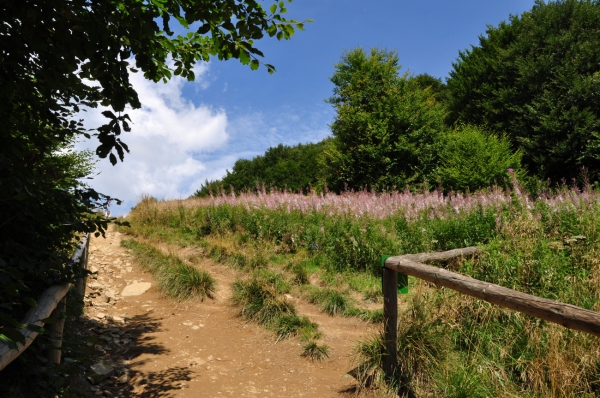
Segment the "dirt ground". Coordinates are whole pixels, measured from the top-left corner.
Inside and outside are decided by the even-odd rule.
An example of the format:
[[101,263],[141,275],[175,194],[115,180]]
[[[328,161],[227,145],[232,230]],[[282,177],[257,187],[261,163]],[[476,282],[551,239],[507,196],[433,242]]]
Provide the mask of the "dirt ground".
[[[301,357],[302,349],[299,340],[294,338],[277,342],[274,334],[237,317],[229,302],[230,292],[229,287],[235,271],[206,259],[200,266],[212,274],[218,284],[214,300],[196,301],[177,303],[162,296],[157,289],[151,275],[142,271],[124,248],[120,246],[121,234],[110,230],[105,238],[91,239],[88,268],[98,273],[88,278],[85,316],[83,320],[96,340],[95,347],[98,353],[98,362],[109,366],[107,378],[103,381],[95,381],[90,389],[93,396],[186,397],[339,397],[356,396],[356,382],[347,372],[352,369],[350,355],[353,344],[372,333],[374,327],[356,318],[331,317],[322,313],[314,306],[294,298],[299,313],[318,323],[324,335],[322,342],[330,347],[330,357],[322,361],[312,361]],[[153,285],[141,295],[123,297],[121,293],[126,285],[148,281]],[[363,392],[360,396],[372,396]]]

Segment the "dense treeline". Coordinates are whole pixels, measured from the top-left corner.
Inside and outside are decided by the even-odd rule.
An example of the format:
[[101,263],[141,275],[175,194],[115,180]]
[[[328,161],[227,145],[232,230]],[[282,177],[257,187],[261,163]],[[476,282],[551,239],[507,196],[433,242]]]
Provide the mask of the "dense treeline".
[[600,125],[600,4],[596,1],[561,0],[545,3],[537,0],[531,11],[511,18],[497,27],[488,27],[486,35],[479,38],[479,45],[460,53],[448,80],[450,119],[486,126],[497,134],[506,133],[514,148],[522,149],[524,163],[532,174],[543,179],[550,178],[555,181],[566,178],[576,177],[584,166],[595,176],[600,170],[600,136],[598,132]]
[[316,186],[319,169],[317,162],[327,145],[329,140],[325,140],[318,143],[299,144],[294,146],[279,145],[268,149],[264,155],[256,156],[252,160],[242,159],[235,162],[231,172],[227,169],[227,174],[222,180],[206,181],[194,195],[199,197],[203,197],[222,192],[230,193],[232,187],[236,193],[264,187],[269,191],[272,186],[294,192],[309,192],[312,186]]
[[444,190],[472,191],[496,184],[505,185],[515,175],[532,188],[569,181],[586,175],[595,178],[600,171],[600,3],[589,0],[561,0],[545,3],[537,0],[533,9],[487,30],[477,46],[461,52],[446,82],[426,74],[414,76],[401,72],[397,53],[386,50],[357,48],[343,53],[331,79],[334,85],[333,96],[327,100],[337,111],[331,126],[332,136],[315,148],[322,148],[322,153],[316,157],[320,168],[292,166],[298,156],[297,152],[280,150],[277,170],[263,171],[266,158],[272,156],[273,148],[252,160],[240,160],[222,181],[207,182],[196,194],[208,194],[208,187],[232,187],[237,191],[254,188],[257,184],[305,191],[308,180],[313,187],[337,191],[363,189],[383,190],[442,186]]

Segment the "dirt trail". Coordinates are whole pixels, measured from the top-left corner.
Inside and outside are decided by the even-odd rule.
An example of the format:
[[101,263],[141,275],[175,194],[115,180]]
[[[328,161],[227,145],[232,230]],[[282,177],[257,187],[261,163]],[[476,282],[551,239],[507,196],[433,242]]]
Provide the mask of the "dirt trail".
[[[300,313],[317,322],[324,335],[323,342],[331,347],[331,357],[317,363],[301,357],[302,348],[297,338],[278,342],[272,333],[236,317],[234,309],[229,304],[230,291],[229,286],[235,275],[233,270],[206,260],[200,266],[210,272],[218,283],[215,300],[193,301],[178,304],[160,295],[150,274],[143,272],[120,244],[121,234],[109,230],[106,239],[96,238],[91,240],[89,268],[98,271],[97,279],[88,279],[87,293],[97,297],[86,297],[86,325],[94,327],[91,333],[100,339],[96,346],[99,354],[99,361],[115,369],[106,380],[95,384],[91,392],[98,396],[181,397],[242,397],[247,396],[270,397],[334,397],[355,396],[356,381],[346,373],[351,369],[349,356],[352,345],[370,332],[371,326],[355,318],[330,317],[321,313],[313,306],[295,299]],[[148,281],[153,285],[141,295],[124,297],[120,294],[125,286]]]

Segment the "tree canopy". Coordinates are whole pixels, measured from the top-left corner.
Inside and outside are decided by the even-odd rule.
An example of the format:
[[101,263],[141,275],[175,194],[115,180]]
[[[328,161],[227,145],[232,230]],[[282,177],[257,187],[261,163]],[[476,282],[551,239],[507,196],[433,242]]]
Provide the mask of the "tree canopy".
[[450,108],[453,120],[482,125],[497,133],[506,133],[511,140],[514,149],[519,148],[523,150],[523,162],[530,171],[542,178],[550,178],[555,181],[577,176],[585,166],[595,176],[600,170],[600,54],[600,3],[592,0],[561,0],[545,3],[538,0],[531,11],[515,16],[495,27],[488,27],[486,35],[479,38],[479,45],[460,53],[447,83],[450,94]]
[[326,149],[323,167],[327,170],[323,181],[333,190],[372,188],[376,190],[397,188],[402,190],[406,184],[419,184],[430,177],[437,162],[438,135],[444,130],[445,109],[436,99],[429,83],[425,88],[419,79],[409,78],[408,74],[401,75],[396,52],[374,48],[367,52],[360,47],[343,53],[331,80],[334,85],[334,94],[327,101],[336,108],[336,117],[331,126],[333,137],[330,148]]
[[[275,67],[261,61],[263,55],[254,42],[266,35],[278,39],[288,39],[304,24],[284,18],[285,2],[275,2],[266,9],[256,0],[112,0],[100,1],[78,0],[0,0],[0,129],[0,201],[0,341],[13,344],[21,340],[19,319],[46,285],[73,280],[68,260],[77,236],[82,232],[102,232],[108,221],[93,210],[106,198],[77,180],[91,171],[89,154],[65,154],[65,150],[78,138],[95,136],[100,142],[95,154],[115,164],[129,150],[121,134],[131,130],[127,109],[141,107],[140,99],[129,81],[130,73],[143,73],[144,77],[155,82],[166,81],[174,75],[194,80],[193,66],[197,62],[205,62],[214,57],[222,60],[235,59],[255,70],[262,64],[272,73]],[[86,131],[76,116],[82,107],[94,108],[100,106],[108,107],[103,113],[107,122],[93,131]]]
[[258,187],[262,189],[263,183],[267,190],[274,188],[296,192],[306,192],[317,185],[319,172],[318,159],[327,145],[328,139],[317,143],[300,144],[293,146],[289,146],[280,144],[267,150],[264,155],[257,156],[250,160],[242,159],[236,161],[230,173],[229,169],[222,180],[212,181],[206,181],[198,191],[194,195],[202,197],[221,192],[230,193],[231,187],[236,192],[254,190]]

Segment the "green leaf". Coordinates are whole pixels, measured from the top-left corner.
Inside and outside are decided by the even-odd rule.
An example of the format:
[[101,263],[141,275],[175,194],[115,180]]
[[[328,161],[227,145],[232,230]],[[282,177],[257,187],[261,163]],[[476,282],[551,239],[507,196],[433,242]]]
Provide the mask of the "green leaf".
[[105,110],[107,111],[103,111],[102,114],[103,115],[108,118],[111,119],[117,119],[116,115],[111,111],[109,110]]
[[19,331],[6,327],[0,329],[1,333],[0,334],[0,341],[6,344],[10,347],[15,348],[17,347],[16,343],[25,344],[25,338]]
[[276,12],[277,8],[277,4],[274,4],[270,6],[270,10],[271,14],[274,14]]
[[257,70],[259,67],[259,61],[257,60],[252,60],[250,64],[251,70]]
[[247,65],[250,61],[250,57],[248,53],[246,51],[242,50],[241,50],[239,55],[239,59],[242,64]]
[[23,328],[23,326],[21,323],[14,319],[14,317],[8,314],[1,312],[0,313],[0,319],[6,322],[14,327],[14,328],[19,329]]
[[27,304],[34,308],[37,307],[37,303],[34,299],[30,297],[27,297],[23,299]]
[[209,23],[205,23],[198,28],[197,33],[200,34],[205,34],[210,31],[210,25]]

